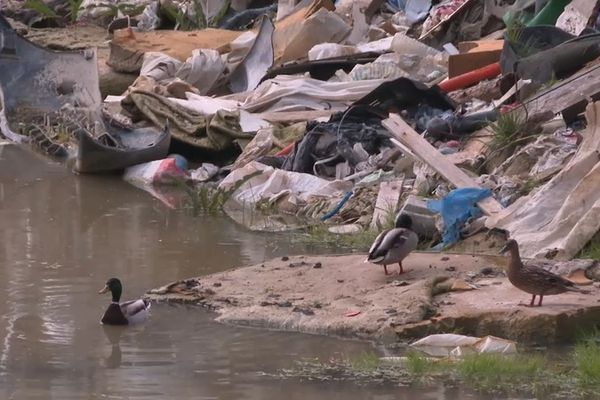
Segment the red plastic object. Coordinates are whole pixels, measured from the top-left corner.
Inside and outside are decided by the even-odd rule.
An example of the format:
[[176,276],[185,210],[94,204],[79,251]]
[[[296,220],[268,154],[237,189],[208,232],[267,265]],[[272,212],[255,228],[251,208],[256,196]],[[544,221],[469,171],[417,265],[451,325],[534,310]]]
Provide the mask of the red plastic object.
[[358,310],[352,310],[354,311],[349,311],[346,315],[346,317],[353,317],[358,315],[362,312]]
[[280,156],[287,155],[291,152],[294,147],[294,141],[287,146],[286,147],[275,154],[276,156]]
[[500,63],[497,62],[481,68],[455,77],[439,84],[440,89],[446,92],[450,92],[465,88],[469,86],[477,83],[483,80],[493,78],[501,73]]

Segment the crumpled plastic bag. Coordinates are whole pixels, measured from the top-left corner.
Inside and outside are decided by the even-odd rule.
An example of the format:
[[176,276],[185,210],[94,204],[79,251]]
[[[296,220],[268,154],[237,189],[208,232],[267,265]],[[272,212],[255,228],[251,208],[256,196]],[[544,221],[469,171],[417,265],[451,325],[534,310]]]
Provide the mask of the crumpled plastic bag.
[[351,182],[325,180],[310,174],[286,171],[267,166],[256,161],[252,161],[243,167],[233,171],[220,183],[219,188],[227,191],[235,187],[237,183],[250,177],[237,188],[230,198],[242,204],[252,205],[263,199],[274,201],[286,197],[287,201],[296,205],[303,203],[313,197],[338,198],[353,187]]
[[150,77],[154,79],[161,84],[165,84],[178,78],[188,83],[197,89],[200,94],[207,94],[210,90],[223,75],[225,68],[225,64],[218,51],[210,49],[197,49],[192,52],[192,56],[187,59],[184,63],[168,55],[158,52],[149,52],[145,53],[140,75]]
[[492,195],[491,189],[469,188],[460,188],[451,191],[447,196],[440,200],[428,200],[427,205],[428,209],[440,214],[442,218],[444,226],[444,231],[442,235],[443,241],[442,243],[433,248],[438,250],[455,243],[460,239],[460,234],[462,226],[470,219],[477,218],[482,215],[481,211],[476,205],[476,203]]
[[209,163],[202,163],[201,166],[194,170],[191,170],[190,173],[191,180],[195,182],[204,182],[209,180],[213,178],[219,171],[219,167],[213,164]]
[[410,346],[431,356],[438,357],[460,357],[472,353],[489,353],[512,354],[517,353],[516,342],[488,335],[481,338],[455,334],[433,334],[414,342]]
[[335,43],[321,43],[312,47],[308,52],[308,60],[311,61],[325,59],[329,58],[342,56],[346,56],[359,53],[359,50],[354,46],[343,45]]
[[153,161],[129,167],[125,170],[123,177],[124,180],[137,186],[171,184],[187,179],[188,177],[187,171],[180,169],[177,165],[177,160],[174,158],[165,158],[165,159]]

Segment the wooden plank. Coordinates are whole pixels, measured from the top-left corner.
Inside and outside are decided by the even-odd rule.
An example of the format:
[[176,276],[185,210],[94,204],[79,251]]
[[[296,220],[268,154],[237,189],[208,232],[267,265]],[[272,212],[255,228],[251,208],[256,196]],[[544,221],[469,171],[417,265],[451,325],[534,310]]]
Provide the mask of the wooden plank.
[[374,229],[381,229],[385,220],[386,216],[390,211],[393,212],[397,209],[398,202],[401,195],[404,181],[404,177],[393,181],[381,181],[377,198],[370,227]]
[[600,93],[600,66],[597,62],[596,64],[583,69],[572,76],[555,84],[550,88],[525,101],[524,106],[531,118],[549,111],[556,114],[581,102],[587,102],[591,97]]
[[136,72],[140,70],[145,52],[162,52],[183,62],[192,55],[194,49],[215,49],[222,54],[230,51],[230,43],[244,32],[209,28],[197,31],[165,31],[135,32],[130,28],[114,31],[114,36],[110,43],[110,55],[107,64],[117,71],[124,72]]
[[[437,172],[452,184],[458,188],[465,187],[480,187],[474,180],[463,171],[454,165],[448,158],[443,155],[413,129],[397,114],[390,114],[390,117],[382,122],[383,126],[389,130],[393,137],[411,150],[417,157],[430,166]],[[477,204],[486,215],[491,216],[501,212],[503,208],[495,199],[489,197],[477,203]]]

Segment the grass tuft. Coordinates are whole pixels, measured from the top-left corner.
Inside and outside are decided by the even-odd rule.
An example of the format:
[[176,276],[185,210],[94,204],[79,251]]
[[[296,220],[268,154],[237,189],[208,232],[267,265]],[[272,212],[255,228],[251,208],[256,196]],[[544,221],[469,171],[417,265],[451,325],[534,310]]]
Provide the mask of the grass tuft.
[[184,183],[182,186],[188,195],[189,202],[186,205],[191,209],[194,216],[205,215],[214,216],[219,214],[223,211],[223,206],[230,197],[232,193],[231,191],[225,191],[216,187],[204,184],[197,187],[190,187]]
[[377,370],[381,365],[381,360],[378,355],[372,352],[363,352],[358,355],[346,359],[346,364],[350,366],[353,370],[357,371],[366,372],[372,372]]
[[458,373],[461,378],[477,387],[493,388],[508,383],[518,383],[533,382],[544,370],[546,366],[546,362],[544,358],[536,355],[526,356],[514,356],[510,357],[497,354],[483,354],[467,355],[457,366]]
[[579,384],[585,388],[600,388],[600,344],[594,339],[587,339],[576,344],[573,355]]
[[575,258],[589,259],[593,259],[595,260],[600,259],[600,233],[596,233],[592,238],[580,251]]
[[409,351],[406,355],[406,368],[410,375],[417,376],[421,376],[426,374],[430,374],[438,369],[440,364],[437,360],[434,361],[426,357],[420,353],[415,351]]
[[493,144],[500,147],[508,145],[512,143],[517,139],[518,139],[523,130],[526,120],[526,118],[517,112],[509,112],[498,116],[497,120],[489,125],[494,134]]

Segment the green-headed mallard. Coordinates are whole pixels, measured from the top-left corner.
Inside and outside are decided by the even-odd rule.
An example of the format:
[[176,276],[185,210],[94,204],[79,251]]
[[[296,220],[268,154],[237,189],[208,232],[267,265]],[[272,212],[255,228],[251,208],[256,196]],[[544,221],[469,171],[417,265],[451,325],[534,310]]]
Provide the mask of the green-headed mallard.
[[406,214],[399,214],[396,219],[395,224],[395,228],[386,230],[379,234],[370,248],[368,258],[364,261],[379,265],[383,265],[385,274],[388,276],[387,265],[395,263],[398,263],[400,267],[399,274],[404,272],[402,264],[403,259],[410,253],[417,248],[418,242],[418,237],[416,233],[411,230],[412,220],[410,216]]
[[510,256],[507,275],[510,282],[519,289],[532,295],[532,298],[529,306],[534,306],[536,296],[540,296],[538,306],[542,305],[543,296],[560,294],[569,291],[582,292],[574,283],[544,269],[533,261],[526,264],[523,263],[520,257],[518,243],[511,238],[500,251],[500,253],[510,252]]
[[101,294],[110,291],[112,294],[112,301],[105,312],[101,320],[102,324],[113,325],[125,325],[139,323],[144,321],[148,318],[151,305],[150,300],[142,299],[133,300],[122,303],[119,302],[122,292],[122,285],[119,279],[115,278],[111,278],[106,283],[105,287],[98,292]]

